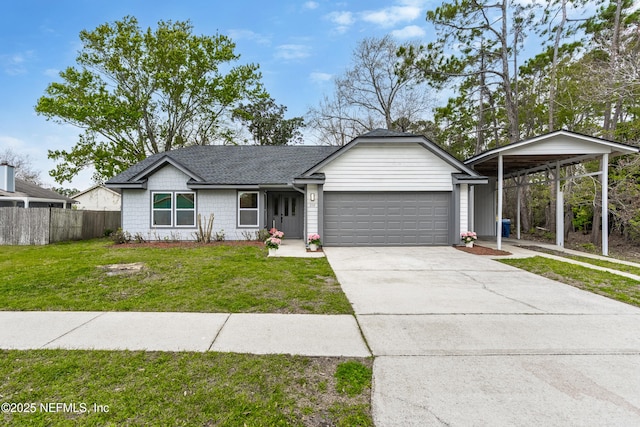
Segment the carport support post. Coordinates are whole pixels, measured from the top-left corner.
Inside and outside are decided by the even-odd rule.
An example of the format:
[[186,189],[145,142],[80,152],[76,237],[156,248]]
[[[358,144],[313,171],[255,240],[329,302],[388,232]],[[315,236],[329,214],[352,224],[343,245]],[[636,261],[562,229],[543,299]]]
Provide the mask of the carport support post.
[[556,163],[555,179],[556,189],[556,245],[560,247],[564,247],[564,201],[563,194],[561,190],[560,171],[560,163],[558,160]]
[[503,168],[503,157],[501,153],[499,153],[498,158],[498,185],[497,196],[498,202],[496,219],[497,219],[496,229],[497,233],[497,249],[500,250],[502,249],[502,226],[503,192],[503,181],[504,177]]
[[517,194],[516,193],[517,203],[517,216],[516,221],[517,225],[517,239],[520,240],[521,238],[521,196],[522,186],[524,179],[519,176],[515,177],[516,182]]
[[602,255],[608,256],[608,234],[609,230],[608,215],[608,170],[609,156],[607,152],[602,155],[601,166],[602,171],[601,178],[601,187],[602,193],[601,197],[602,201],[602,207],[601,220],[602,228],[601,232],[602,238]]

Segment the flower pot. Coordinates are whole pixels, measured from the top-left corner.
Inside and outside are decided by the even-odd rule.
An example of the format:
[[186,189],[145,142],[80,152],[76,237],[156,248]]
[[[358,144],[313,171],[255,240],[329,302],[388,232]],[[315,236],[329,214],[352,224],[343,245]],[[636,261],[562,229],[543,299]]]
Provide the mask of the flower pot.
[[279,249],[275,248],[269,248],[268,251],[269,256],[275,256],[277,254],[277,250]]
[[310,243],[309,246],[309,250],[314,252],[317,251],[318,247],[316,244]]
[[474,244],[473,242],[468,242],[464,244],[467,246],[465,247],[471,248],[475,245]]

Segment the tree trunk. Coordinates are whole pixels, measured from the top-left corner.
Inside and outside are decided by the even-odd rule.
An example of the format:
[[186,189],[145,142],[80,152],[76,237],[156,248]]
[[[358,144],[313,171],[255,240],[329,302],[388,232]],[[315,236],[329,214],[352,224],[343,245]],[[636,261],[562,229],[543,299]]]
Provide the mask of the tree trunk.
[[513,92],[511,84],[509,61],[508,30],[507,8],[508,2],[504,0],[501,5],[502,15],[501,46],[502,78],[502,85],[504,90],[505,106],[508,124],[509,143],[517,142],[519,139],[518,114],[517,102],[513,99]]
[[558,54],[561,37],[564,31],[564,27],[567,21],[567,0],[562,0],[561,6],[562,12],[562,18],[556,30],[552,63],[549,90],[549,104],[548,127],[548,131],[551,132],[555,130],[555,101],[557,78],[556,79],[557,72]]
[[527,234],[531,228],[531,223],[530,219],[531,215],[529,204],[529,198],[528,194],[529,190],[529,185],[522,185],[520,193],[521,215],[520,219],[521,221],[521,229]]
[[599,191],[599,186],[595,184],[596,192],[594,199],[593,208],[594,212],[593,214],[592,229],[591,242],[598,247],[601,242],[600,234],[601,220],[601,204],[602,206],[601,197],[601,191]]

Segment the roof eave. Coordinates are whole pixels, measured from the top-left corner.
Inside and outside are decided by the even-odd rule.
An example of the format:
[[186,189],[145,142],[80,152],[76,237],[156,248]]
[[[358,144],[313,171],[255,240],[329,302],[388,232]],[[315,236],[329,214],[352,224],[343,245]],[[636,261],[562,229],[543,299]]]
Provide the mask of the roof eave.
[[260,184],[224,184],[216,183],[194,182],[188,182],[186,186],[190,189],[199,190],[210,190],[223,189],[246,190],[256,190],[260,189]]
[[479,185],[484,184],[488,184],[489,179],[485,176],[471,176],[464,174],[460,174],[454,173],[452,175],[454,184],[477,184]]
[[300,177],[307,178],[316,173],[323,167],[359,144],[365,142],[368,144],[381,144],[399,142],[413,142],[421,145],[426,149],[453,167],[470,176],[480,176],[477,172],[470,168],[437,145],[422,135],[400,135],[384,137],[385,136],[360,136],[355,138],[347,144],[338,150],[334,152],[303,173]]
[[640,153],[640,148],[629,145],[577,133],[564,130],[559,130],[542,135],[492,149],[479,154],[468,159],[463,162],[465,165],[472,166],[498,157],[500,153],[504,153],[524,146],[534,144],[539,142],[559,135],[563,135],[589,142],[610,147],[612,150],[610,154],[614,156],[637,153]]
[[176,168],[192,179],[200,182],[204,181],[202,177],[192,171],[186,166],[171,157],[167,154],[165,154],[133,177],[128,181],[140,181],[146,179],[150,175],[154,173],[159,169],[167,165],[168,164]]
[[145,180],[143,181],[132,182],[118,183],[107,183],[104,185],[108,188],[129,189],[146,189],[147,187],[147,181]]

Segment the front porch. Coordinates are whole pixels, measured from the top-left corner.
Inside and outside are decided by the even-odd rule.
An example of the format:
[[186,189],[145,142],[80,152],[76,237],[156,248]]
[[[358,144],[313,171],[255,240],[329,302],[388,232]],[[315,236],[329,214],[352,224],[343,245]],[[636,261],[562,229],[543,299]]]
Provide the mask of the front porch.
[[321,250],[314,252],[307,251],[305,241],[301,239],[286,239],[286,235],[275,255],[268,255],[271,257],[285,257],[308,258],[318,258],[325,257],[324,253]]

